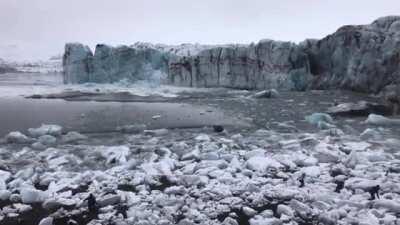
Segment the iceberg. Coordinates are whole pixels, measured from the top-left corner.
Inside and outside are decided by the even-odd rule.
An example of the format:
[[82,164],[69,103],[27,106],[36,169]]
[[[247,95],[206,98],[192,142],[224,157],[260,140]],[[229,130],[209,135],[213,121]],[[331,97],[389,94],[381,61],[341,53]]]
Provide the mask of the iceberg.
[[374,114],[370,114],[365,122],[368,124],[380,126],[399,126],[400,124],[400,119],[391,119],[380,115]]

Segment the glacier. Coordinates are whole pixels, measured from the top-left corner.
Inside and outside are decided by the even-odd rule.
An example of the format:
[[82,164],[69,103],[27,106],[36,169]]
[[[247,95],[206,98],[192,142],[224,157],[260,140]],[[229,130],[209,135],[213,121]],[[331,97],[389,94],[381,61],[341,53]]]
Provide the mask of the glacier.
[[211,45],[185,44],[173,46],[159,44],[139,43],[129,46],[122,46],[114,47],[103,44],[98,44],[93,53],[89,47],[79,43],[66,43],[63,61],[65,83],[84,83],[88,82],[103,83],[117,82],[122,79],[126,79],[130,81],[145,80],[156,70],[163,75],[162,83],[180,86],[197,87],[222,87],[246,89],[269,89],[274,88],[287,90],[330,89],[336,88],[371,93],[377,93],[389,85],[398,84],[400,77],[400,66],[398,62],[400,58],[400,16],[389,16],[378,19],[369,25],[350,25],[341,27],[334,33],[320,40],[306,40],[298,44],[271,40],[262,40],[256,44],[241,45],[237,44],[225,45]]

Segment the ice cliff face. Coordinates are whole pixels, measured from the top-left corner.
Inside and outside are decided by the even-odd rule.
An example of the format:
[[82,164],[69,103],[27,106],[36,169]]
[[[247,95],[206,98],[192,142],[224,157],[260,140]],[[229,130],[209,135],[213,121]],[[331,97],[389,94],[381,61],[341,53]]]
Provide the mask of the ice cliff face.
[[378,19],[370,25],[358,26],[345,26],[341,28],[336,32],[319,41],[306,41],[304,44],[304,51],[307,52],[311,67],[311,72],[314,76],[312,87],[327,89],[335,87],[365,92],[377,92],[387,85],[400,82],[400,17],[391,16]]
[[264,40],[255,45],[243,46],[237,46],[217,47],[202,51],[197,55],[189,57],[180,57],[175,61],[171,61],[169,65],[169,80],[172,84],[188,86],[214,87],[218,86],[251,89],[276,88],[295,89],[304,89],[308,82],[306,82],[310,74],[309,65],[306,54],[296,45],[288,42],[280,42],[269,40]]
[[400,81],[400,17],[391,16],[378,19],[370,25],[356,26],[344,26],[334,33],[321,40],[307,40],[300,44],[267,40],[263,40],[256,44],[245,45],[206,46],[185,44],[178,46],[156,45],[141,43],[130,46],[111,47],[104,45],[97,45],[94,55],[88,47],[78,44],[67,44],[65,49],[64,62],[64,75],[66,83],[75,83],[92,82],[105,83],[128,79],[133,81],[145,79],[154,71],[160,71],[165,74],[165,83],[183,86],[200,87],[224,87],[254,89],[275,88],[297,90],[302,90],[312,88],[339,88],[367,92],[378,92],[387,85]]
[[90,81],[91,67],[93,67],[92,63],[93,59],[93,55],[89,47],[83,45],[78,43],[66,44],[63,59],[64,83],[84,83]]
[[155,70],[168,71],[168,66],[169,54],[150,47],[140,47],[142,48],[124,46],[114,47],[102,44],[97,44],[94,55],[91,51],[90,48],[78,43],[66,44],[63,62],[64,70],[64,79],[65,83],[83,83],[87,82],[104,83],[110,83],[119,81],[125,79],[132,81],[141,80],[145,79],[152,74]]

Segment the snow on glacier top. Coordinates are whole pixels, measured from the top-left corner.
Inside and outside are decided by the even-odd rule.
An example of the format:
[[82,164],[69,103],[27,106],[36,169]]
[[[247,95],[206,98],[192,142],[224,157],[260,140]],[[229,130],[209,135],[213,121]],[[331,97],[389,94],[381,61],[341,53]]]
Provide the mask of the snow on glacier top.
[[190,56],[197,55],[202,51],[214,48],[223,47],[237,47],[248,46],[248,44],[229,44],[213,45],[194,43],[195,44],[189,43],[185,43],[177,45],[159,44],[155,44],[147,42],[136,42],[136,43],[130,46],[130,47],[138,49],[143,49],[150,48],[158,50],[164,52],[166,52],[174,54],[178,56]]

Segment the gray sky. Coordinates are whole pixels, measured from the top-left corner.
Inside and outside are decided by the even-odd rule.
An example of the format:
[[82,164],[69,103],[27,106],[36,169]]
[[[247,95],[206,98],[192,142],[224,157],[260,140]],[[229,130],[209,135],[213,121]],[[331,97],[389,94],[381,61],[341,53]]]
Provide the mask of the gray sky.
[[246,43],[255,42],[265,38],[298,42],[308,38],[320,38],[335,31],[341,26],[347,24],[367,24],[379,17],[400,14],[400,0],[242,0],[0,0],[0,57],[23,59],[29,59],[48,58],[49,56],[62,53],[65,42],[82,42],[93,47],[97,43],[108,43],[113,45],[124,44],[131,44],[138,41],[172,44],[187,43],[220,44],[225,43]]

